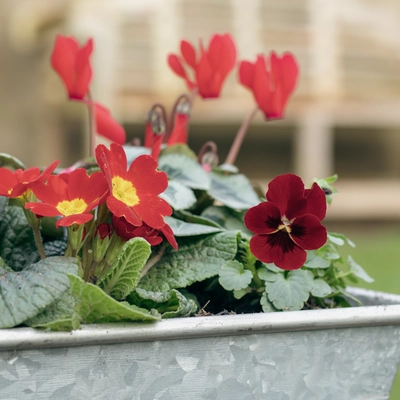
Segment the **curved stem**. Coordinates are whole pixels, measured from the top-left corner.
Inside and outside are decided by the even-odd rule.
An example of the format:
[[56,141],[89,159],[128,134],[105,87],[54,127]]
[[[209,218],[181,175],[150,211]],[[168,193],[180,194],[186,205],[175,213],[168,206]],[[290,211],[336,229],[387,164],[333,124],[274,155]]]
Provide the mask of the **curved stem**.
[[184,101],[189,103],[189,107],[191,108],[193,99],[193,95],[191,96],[190,96],[186,94],[183,94],[178,97],[173,106],[170,116],[168,120],[166,120],[167,126],[165,138],[165,141],[167,141],[169,136],[173,129],[174,119],[175,121],[175,115],[177,111],[178,105],[184,102]]
[[237,156],[241,147],[243,140],[245,136],[250,123],[256,114],[259,108],[256,106],[244,121],[238,131],[230,149],[228,155],[226,159],[225,164],[234,164]]
[[40,233],[39,225],[32,226],[32,227],[37,248],[37,249],[41,258],[41,259],[45,259],[46,257]]

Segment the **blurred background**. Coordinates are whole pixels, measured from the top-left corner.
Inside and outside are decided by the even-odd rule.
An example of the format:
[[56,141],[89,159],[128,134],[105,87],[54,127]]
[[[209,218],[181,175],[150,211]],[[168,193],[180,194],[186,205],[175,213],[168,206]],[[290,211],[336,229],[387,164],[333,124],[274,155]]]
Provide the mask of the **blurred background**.
[[[94,75],[91,87],[94,99],[110,108],[114,117],[126,128],[128,138],[143,137],[145,115],[155,101],[171,108],[177,97],[186,90],[183,82],[168,69],[166,58],[169,52],[178,52],[180,39],[186,39],[197,45],[199,38],[207,42],[213,33],[231,33],[236,41],[240,59],[254,60],[257,53],[292,51],[300,65],[300,81],[283,120],[266,123],[260,112],[249,130],[236,163],[240,171],[265,185],[275,175],[290,172],[299,174],[307,184],[313,178],[339,174],[338,193],[329,211],[326,224],[329,229],[347,234],[358,246],[351,254],[376,280],[369,288],[400,293],[400,4],[397,0],[245,0],[1,0],[0,8],[0,152],[12,154],[30,166],[44,166],[58,158],[65,167],[87,154],[87,116],[81,104],[68,101],[61,81],[51,68],[49,59],[56,34],[73,35],[83,44],[90,37],[94,37],[95,47],[92,59]],[[191,121],[189,145],[197,151],[206,140],[214,140],[219,148],[220,160],[224,160],[241,121],[254,107],[252,94],[238,84],[235,74],[231,74],[223,89],[222,98],[215,100],[196,100]]]

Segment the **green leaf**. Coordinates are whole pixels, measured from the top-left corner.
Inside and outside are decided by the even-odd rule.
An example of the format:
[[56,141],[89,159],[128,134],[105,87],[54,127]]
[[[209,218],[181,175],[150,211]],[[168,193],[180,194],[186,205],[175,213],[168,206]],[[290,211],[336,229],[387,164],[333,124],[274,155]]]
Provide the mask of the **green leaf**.
[[260,298],[260,303],[262,307],[263,312],[266,313],[270,312],[274,312],[278,311],[269,300],[267,295],[265,291]]
[[75,298],[68,289],[61,297],[52,303],[36,316],[25,321],[23,324],[30,327],[48,329],[60,331],[69,331],[78,328],[80,324],[78,316],[74,314],[74,309],[76,302]]
[[[281,273],[284,271],[278,267],[273,263],[263,263],[264,266],[270,271],[277,273]],[[259,277],[262,279],[264,278]]]
[[330,264],[331,264],[330,261],[325,259],[318,255],[317,255],[315,251],[307,251],[307,258],[304,267],[315,269],[316,268],[320,268],[322,269],[329,268]]
[[160,261],[152,267],[139,283],[138,287],[151,291],[167,292],[175,288],[183,288],[188,286],[195,282],[203,281],[205,279],[217,275],[226,261],[231,260],[235,257],[237,250],[238,232],[226,231],[205,236],[203,235],[194,237],[182,238],[178,240],[179,248],[178,250],[167,249]]
[[123,147],[126,154],[127,158],[128,165],[130,165],[134,159],[135,159],[141,155],[145,154],[149,154],[151,153],[151,149],[146,148],[142,146],[133,146],[125,145]]
[[138,288],[127,297],[127,301],[131,304],[147,309],[156,309],[162,316],[162,318],[187,317],[191,315],[197,311],[197,304],[192,300],[187,298],[177,290],[174,289],[166,293],[158,292],[152,292]]
[[190,212],[186,210],[181,210],[177,212],[174,212],[174,216],[176,216],[178,220],[179,219],[184,221],[185,222],[198,224],[216,227],[221,228],[222,226],[217,223],[211,219],[210,219],[206,217],[193,214]]
[[86,283],[80,278],[73,275],[68,275],[71,285],[71,292],[77,299],[77,303],[75,307],[75,311],[83,323],[108,323],[122,321],[155,321],[160,319],[160,315],[156,311],[152,310],[151,312],[125,302],[119,302],[114,299],[105,293],[101,288],[90,283]]
[[4,167],[15,170],[18,169],[22,169],[22,170],[26,169],[26,166],[18,159],[17,158],[5,153],[0,153],[0,167]]
[[76,274],[78,269],[76,259],[67,257],[49,257],[27,267],[21,272],[7,272],[3,269],[0,278],[0,328],[9,328],[20,324],[28,319],[36,316],[61,296],[69,287],[69,280],[66,274]]
[[329,285],[322,279],[317,278],[312,281],[311,289],[310,291],[313,296],[322,298],[328,296],[329,294],[333,293],[333,290],[330,285]]
[[210,186],[210,178],[208,173],[204,171],[200,164],[194,160],[182,154],[167,154],[161,156],[159,159],[159,169],[167,173],[169,180],[178,182],[190,188],[207,190]]
[[275,274],[277,278],[273,281],[266,280],[265,285],[268,298],[275,308],[279,310],[287,310],[291,311],[296,310],[301,310],[304,304],[308,299],[312,287],[313,275],[311,271],[303,270],[296,270],[288,272],[286,277],[282,274]]
[[355,244],[343,234],[335,233],[329,233],[328,236],[328,240],[335,244],[339,246],[343,246],[346,243],[352,247],[354,248],[355,246]]
[[136,237],[131,239],[122,246],[117,258],[111,267],[109,272],[97,282],[97,285],[101,287],[104,291],[117,300],[122,300],[135,289],[140,276],[140,274],[148,259],[151,253],[151,246],[146,240],[140,237]]
[[358,264],[355,262],[353,258],[349,255],[347,261],[350,268],[350,270],[354,275],[363,280],[366,282],[370,283],[374,282],[374,279],[368,275],[366,271]]
[[8,266],[12,268],[15,271],[22,271],[25,267],[38,261],[40,257],[37,251],[36,245],[31,227],[27,223],[23,210],[18,206],[6,206],[4,212],[3,217],[0,222],[0,257],[2,257]]
[[223,204],[234,209],[245,210],[260,203],[260,200],[247,177],[241,174],[225,174],[212,171],[210,174],[211,178],[211,186],[208,191],[209,195]]
[[249,238],[254,235],[244,226],[243,220],[243,212],[238,212],[227,207],[223,206],[210,206],[203,211],[201,215],[203,217],[214,221],[224,228],[228,230],[240,230],[245,236]]
[[169,180],[167,189],[162,193],[161,192],[160,197],[167,201],[174,210],[181,210],[188,209],[196,203],[196,198],[192,190],[188,187],[179,182],[175,181]]
[[196,153],[189,148],[188,145],[182,143],[178,143],[171,146],[164,147],[161,151],[161,153],[160,157],[162,157],[171,154],[181,154],[193,160],[197,160],[198,157],[197,157]]
[[232,260],[226,263],[220,270],[219,277],[219,282],[224,289],[229,291],[234,290],[239,290],[247,288],[250,283],[251,283],[253,276],[252,272],[250,270],[246,270],[242,264],[236,260]]
[[188,223],[178,219],[171,217],[165,217],[165,222],[170,226],[173,231],[174,235],[178,237],[189,236],[193,236],[206,234],[219,232],[223,229],[207,225],[194,223]]

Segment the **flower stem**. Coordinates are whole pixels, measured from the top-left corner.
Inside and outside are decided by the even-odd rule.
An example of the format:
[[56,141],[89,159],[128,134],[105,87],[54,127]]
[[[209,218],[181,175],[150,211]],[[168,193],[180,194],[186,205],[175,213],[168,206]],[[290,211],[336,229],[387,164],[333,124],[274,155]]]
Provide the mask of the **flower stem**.
[[94,105],[90,91],[89,90],[87,94],[88,100],[88,104],[87,102],[88,109],[88,113],[89,135],[89,156],[93,157],[95,153],[96,141],[96,128],[95,113],[95,109]]
[[226,159],[225,164],[229,164],[233,165],[235,162],[236,158],[238,154],[250,123],[256,114],[259,108],[256,106],[244,121],[238,131],[230,149],[228,155]]
[[41,259],[45,259],[46,257],[40,233],[39,224],[32,225],[32,227],[36,244],[39,255],[40,255]]
[[161,258],[166,248],[166,242],[164,242],[160,247],[157,252],[157,253],[152,256],[146,264],[142,271],[141,272],[138,283],[148,272]]

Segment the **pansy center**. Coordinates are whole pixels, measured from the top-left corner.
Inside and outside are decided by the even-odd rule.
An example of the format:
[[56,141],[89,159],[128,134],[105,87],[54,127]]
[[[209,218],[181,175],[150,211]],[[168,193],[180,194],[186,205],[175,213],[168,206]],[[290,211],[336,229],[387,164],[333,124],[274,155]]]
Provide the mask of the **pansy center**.
[[115,198],[121,201],[127,205],[131,207],[137,205],[140,201],[135,188],[130,181],[124,179],[119,176],[114,176],[112,179],[112,193]]
[[286,217],[287,216],[283,216],[281,220],[281,224],[278,226],[278,230],[286,231],[286,232],[290,234],[291,232],[291,226],[290,226],[293,221],[294,220],[289,221]]
[[70,201],[66,200],[59,202],[56,207],[57,209],[62,215],[67,216],[76,214],[80,214],[84,213],[88,206],[86,202],[82,199],[81,198],[77,198]]

